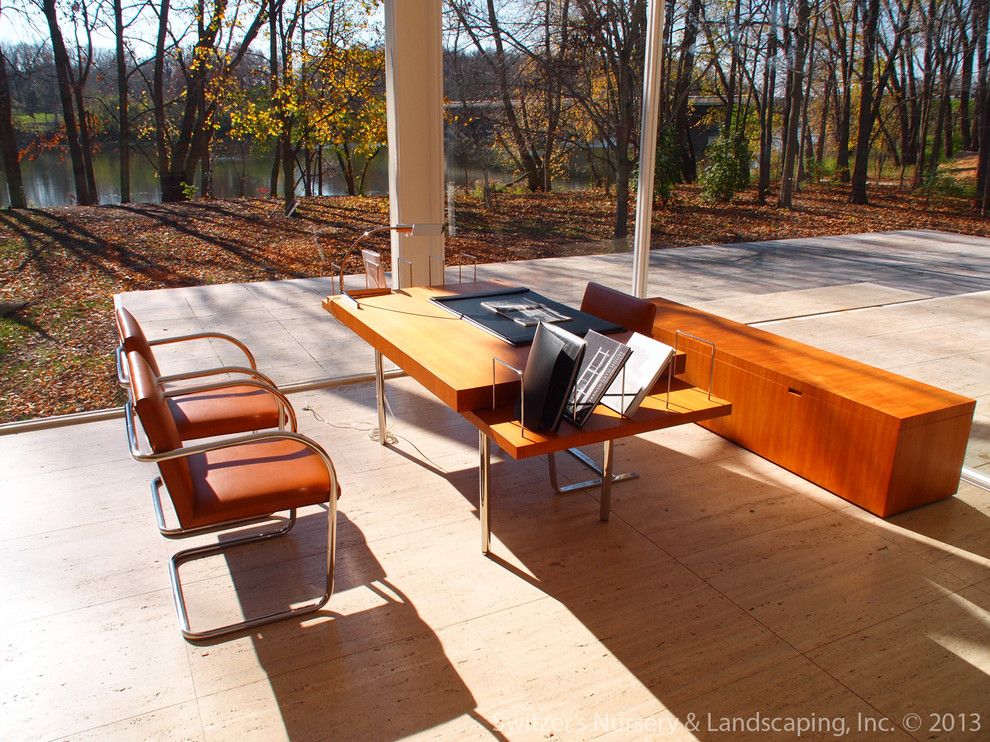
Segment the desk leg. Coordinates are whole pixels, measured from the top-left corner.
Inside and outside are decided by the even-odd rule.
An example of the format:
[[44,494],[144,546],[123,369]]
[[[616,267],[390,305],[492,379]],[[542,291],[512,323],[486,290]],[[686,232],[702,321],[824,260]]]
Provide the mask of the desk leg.
[[490,553],[490,531],[491,525],[490,502],[490,440],[484,432],[479,431],[479,505],[482,534],[482,552],[486,555]]
[[609,521],[611,493],[613,481],[612,471],[613,465],[613,440],[605,440],[603,448],[603,460],[601,486],[600,511],[600,521],[605,522]]
[[385,385],[383,367],[383,358],[381,352],[375,350],[375,372],[376,394],[378,418],[378,435],[377,440],[383,447],[387,442],[387,428],[385,398]]
[[[577,448],[572,448],[565,451],[599,476],[596,478],[562,486],[558,484],[555,454],[548,454],[548,466],[551,485],[557,494],[564,494],[602,486],[603,468]],[[612,483],[631,480],[640,477],[635,471],[612,475]]]

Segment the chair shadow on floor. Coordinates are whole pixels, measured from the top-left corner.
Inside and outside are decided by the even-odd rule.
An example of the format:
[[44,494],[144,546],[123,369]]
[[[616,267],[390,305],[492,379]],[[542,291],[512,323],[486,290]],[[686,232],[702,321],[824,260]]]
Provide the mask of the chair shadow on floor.
[[[446,656],[439,639],[401,589],[390,580],[357,527],[339,510],[335,592],[321,613],[268,625],[250,634],[251,651],[242,675],[233,685],[254,681],[270,687],[271,704],[264,701],[265,689],[251,695],[249,704],[235,687],[215,694],[203,706],[204,725],[209,729],[213,720],[228,727],[248,713],[250,728],[283,725],[288,738],[295,740],[335,738],[396,739],[465,716],[497,738],[501,735],[475,709],[475,699]],[[324,509],[312,508],[300,517],[289,535],[263,545],[232,550],[215,562],[221,576],[192,582],[186,592],[194,627],[197,622],[225,621],[240,614],[257,615],[305,601],[322,591],[326,521]],[[200,644],[225,675],[234,675],[236,669],[222,665],[245,657],[235,646],[244,640]],[[226,591],[233,597],[220,616],[212,616]],[[228,583],[218,589],[217,580]]]

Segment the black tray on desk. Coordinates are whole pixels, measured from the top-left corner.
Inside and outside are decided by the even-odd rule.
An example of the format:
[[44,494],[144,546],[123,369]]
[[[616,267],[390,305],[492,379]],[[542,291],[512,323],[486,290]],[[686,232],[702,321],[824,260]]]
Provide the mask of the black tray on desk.
[[448,296],[430,297],[432,301],[454,314],[514,346],[523,346],[532,343],[537,326],[523,326],[504,316],[481,306],[483,302],[502,299],[538,302],[572,319],[553,324],[574,334],[583,337],[590,329],[605,334],[625,331],[624,327],[567,306],[523,287],[518,287]]

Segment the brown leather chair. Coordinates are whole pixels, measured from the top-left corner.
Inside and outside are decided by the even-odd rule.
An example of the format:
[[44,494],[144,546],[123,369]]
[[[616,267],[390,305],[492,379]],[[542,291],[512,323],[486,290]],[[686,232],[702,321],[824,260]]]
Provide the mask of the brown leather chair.
[[[275,386],[273,382],[253,367],[254,359],[248,355],[252,368],[232,367],[220,367],[162,377],[150,346],[159,341],[149,342],[140,325],[129,311],[121,307],[117,309],[116,316],[121,342],[117,352],[118,380],[128,388],[132,387],[123,359],[125,354],[136,353],[142,357],[160,384],[175,422],[181,440],[185,441],[276,427],[283,430],[287,423],[294,432],[297,428],[296,415],[289,401]],[[253,378],[234,381],[222,381],[203,385],[168,388],[166,382],[212,376],[225,373],[250,374]],[[202,333],[184,338],[227,337],[218,333]]]
[[[152,481],[152,496],[160,530],[171,539],[208,533],[268,520],[274,512],[289,511],[288,521],[281,528],[178,552],[170,559],[170,573],[181,634],[192,641],[212,639],[285,618],[318,611],[332,594],[335,551],[336,511],[339,488],[333,464],[322,447],[307,437],[287,431],[268,431],[184,447],[168,404],[152,368],[136,350],[126,354],[134,396],[125,406],[125,421],[130,451],[135,459],[157,463],[160,475]],[[297,508],[327,503],[328,535],[326,579],[324,595],[305,605],[213,629],[194,631],[190,627],[179,574],[181,563],[224,552],[239,545],[265,540],[287,533],[295,523]],[[166,529],[161,498],[162,487],[169,496],[181,528]],[[135,413],[151,450],[142,450],[136,433]]]
[[[131,312],[118,304],[115,310],[115,315],[120,341],[116,354],[118,382],[126,388],[128,384],[127,369],[124,356],[127,352],[136,351],[140,353],[162,383],[167,385],[173,382],[224,374],[244,375],[259,380],[272,387],[276,386],[272,380],[257,369],[257,365],[252,353],[244,343],[228,334],[210,331],[163,338],[149,341],[140,324]],[[163,345],[206,340],[210,339],[222,340],[237,347],[245,356],[248,366],[224,366],[199,369],[171,375],[162,375],[152,348]]]
[[651,337],[656,311],[656,306],[650,302],[590,281],[587,285],[580,309],[595,316],[621,325],[627,329]]

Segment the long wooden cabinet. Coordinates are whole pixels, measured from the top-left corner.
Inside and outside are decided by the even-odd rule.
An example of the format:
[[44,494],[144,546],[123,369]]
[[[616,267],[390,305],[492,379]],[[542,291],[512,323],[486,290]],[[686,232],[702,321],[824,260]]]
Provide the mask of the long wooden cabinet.
[[[714,432],[774,462],[873,513],[885,517],[953,495],[957,489],[976,401],[823,350],[658,297],[653,337],[673,345],[676,329],[716,343],[713,394],[733,402],[732,415],[701,423]],[[706,388],[710,365],[709,348],[681,335],[678,347],[688,351],[685,379],[694,385]]]

